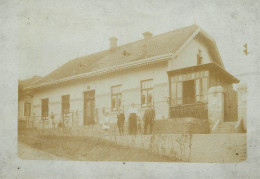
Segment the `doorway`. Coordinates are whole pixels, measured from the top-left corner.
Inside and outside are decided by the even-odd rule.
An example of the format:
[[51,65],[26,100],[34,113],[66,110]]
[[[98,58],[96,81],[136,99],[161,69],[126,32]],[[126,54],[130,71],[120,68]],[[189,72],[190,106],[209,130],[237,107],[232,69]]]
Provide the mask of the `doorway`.
[[84,125],[90,125],[95,124],[95,91],[94,90],[90,91],[84,92]]
[[189,80],[187,81],[183,81],[183,104],[190,104],[195,103],[195,81],[193,80]]

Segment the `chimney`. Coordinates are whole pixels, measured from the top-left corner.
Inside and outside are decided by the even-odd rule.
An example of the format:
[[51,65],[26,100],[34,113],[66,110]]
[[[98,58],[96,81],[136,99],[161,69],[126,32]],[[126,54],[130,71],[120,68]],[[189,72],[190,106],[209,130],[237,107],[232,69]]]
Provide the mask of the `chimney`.
[[144,39],[148,39],[152,37],[152,33],[147,31],[148,32],[145,32],[143,33]]
[[117,40],[119,40],[115,37],[112,37],[108,40],[110,40],[110,50],[114,50],[117,46]]

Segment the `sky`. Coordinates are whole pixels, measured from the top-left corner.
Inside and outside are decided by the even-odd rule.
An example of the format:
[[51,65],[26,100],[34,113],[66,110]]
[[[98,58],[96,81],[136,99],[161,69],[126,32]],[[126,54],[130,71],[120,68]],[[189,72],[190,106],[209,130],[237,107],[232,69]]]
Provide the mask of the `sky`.
[[[13,2],[1,1],[0,5],[2,12],[0,15],[2,22],[7,30],[13,31],[16,51],[17,54],[18,74],[19,79],[25,79],[37,75],[44,76],[70,60],[82,56],[108,49],[109,47],[109,38],[115,35],[118,39],[118,45],[120,45],[141,39],[143,38],[142,33],[149,30],[153,35],[157,35],[196,23],[198,25],[214,38],[225,66],[228,71],[238,77],[247,73],[251,73],[257,72],[259,68],[259,64],[254,58],[257,52],[259,33],[257,27],[259,16],[257,10],[260,4],[256,1],[236,1],[232,0],[204,1],[200,0],[178,1],[160,0],[126,1],[112,0],[108,1],[100,0],[65,0],[61,1],[53,0],[38,1],[28,0]],[[247,43],[249,53],[247,57],[243,51],[245,42]]]

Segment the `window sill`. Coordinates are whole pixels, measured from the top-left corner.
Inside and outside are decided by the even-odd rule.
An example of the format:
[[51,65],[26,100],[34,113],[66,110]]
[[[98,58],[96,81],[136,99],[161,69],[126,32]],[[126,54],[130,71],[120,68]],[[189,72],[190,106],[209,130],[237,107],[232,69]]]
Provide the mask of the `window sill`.
[[109,113],[114,114],[118,113],[118,111],[112,111]]
[[[148,108],[150,107],[148,106],[143,106],[137,109],[140,111],[143,111],[147,109]],[[153,106],[152,105],[152,107],[153,107]]]

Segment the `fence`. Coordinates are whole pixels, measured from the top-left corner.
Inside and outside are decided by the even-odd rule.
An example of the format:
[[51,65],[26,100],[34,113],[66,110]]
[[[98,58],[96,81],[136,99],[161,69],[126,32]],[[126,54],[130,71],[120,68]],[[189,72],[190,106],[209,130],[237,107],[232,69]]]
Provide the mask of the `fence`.
[[144,149],[153,153],[165,156],[171,157],[179,159],[183,161],[192,162],[240,162],[246,160],[246,134],[224,134],[220,135],[216,134],[203,135],[199,134],[173,134],[151,135],[137,135],[115,136],[110,135],[106,136],[101,132],[96,130],[96,126],[88,126],[81,129],[74,129],[76,128],[68,129],[44,129],[40,130],[32,129],[28,129],[21,131],[19,131],[19,135],[40,136],[82,136],[103,137],[107,140],[110,140],[120,145]]
[[178,118],[191,117],[202,119],[208,119],[208,112],[207,103],[196,103],[192,104],[189,104],[176,106],[170,107],[170,117],[174,118]]
[[81,111],[76,111],[74,112],[72,111],[68,114],[70,115],[66,115],[62,116],[61,114],[57,113],[50,113],[52,114],[44,118],[42,116],[36,115],[28,116],[23,120],[18,120],[19,127],[22,128],[57,128],[61,127],[68,128],[75,127],[79,127],[79,113],[83,112]]
[[[84,121],[84,111],[82,110],[71,110],[68,115],[62,115],[62,113],[58,113],[55,111],[49,111],[49,115],[44,118],[40,115],[36,115],[34,112],[32,116],[25,117],[23,121],[26,121],[26,128],[58,128],[60,123],[62,123],[63,127],[69,128],[72,127],[76,127],[83,126]],[[111,107],[109,106],[104,106],[102,107],[98,107],[94,109],[95,117],[95,119],[94,124],[98,124],[102,123],[103,119],[103,114],[107,112],[111,113],[110,114],[111,120],[114,124],[117,121],[116,116],[118,111],[111,111]],[[142,119],[145,108],[140,108],[141,104],[137,103],[135,103],[135,107],[139,109],[139,117]],[[123,105],[122,108],[126,116],[128,108],[132,105]],[[153,103],[154,105],[158,105],[158,106],[162,103],[166,103],[166,101],[158,101]],[[167,115],[167,110],[165,111],[166,115]]]
[[[59,127],[70,128],[84,126],[82,123],[82,119],[84,111],[80,110],[76,110],[74,111],[70,111],[69,115],[64,116],[60,113],[56,113],[50,112],[49,116],[45,120],[39,115],[32,114],[26,121],[26,127],[29,128],[61,128]],[[175,107],[170,107],[169,112],[167,108],[165,110],[167,115],[167,110],[171,118],[196,117],[194,118],[205,119],[207,118],[207,103],[194,103],[196,104],[183,105]],[[95,125],[102,124],[103,115],[106,111],[110,111],[112,109],[109,107],[101,107],[95,109]],[[116,118],[117,112],[110,112],[110,119],[114,130],[116,131],[116,123],[117,119]],[[166,125],[165,127],[168,128],[167,123],[168,120],[156,120],[157,125],[163,126]],[[142,108],[139,112],[140,119],[139,123],[144,125],[142,119],[144,112],[145,108]],[[122,107],[127,119],[127,110],[131,105],[124,105]],[[159,104],[164,103],[167,101],[158,101],[154,103],[155,107],[161,105]],[[128,125],[126,123],[125,130],[128,130]],[[136,108],[140,106],[140,104],[136,104]],[[157,119],[160,117],[157,114]],[[169,126],[173,124],[168,124]],[[115,133],[117,132],[112,132]]]

